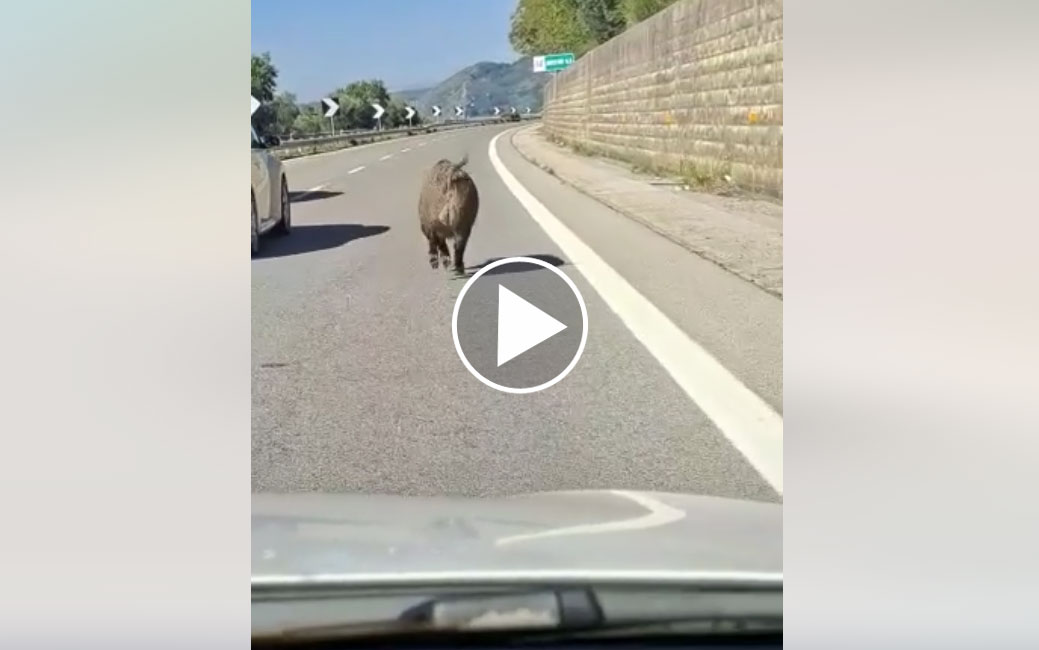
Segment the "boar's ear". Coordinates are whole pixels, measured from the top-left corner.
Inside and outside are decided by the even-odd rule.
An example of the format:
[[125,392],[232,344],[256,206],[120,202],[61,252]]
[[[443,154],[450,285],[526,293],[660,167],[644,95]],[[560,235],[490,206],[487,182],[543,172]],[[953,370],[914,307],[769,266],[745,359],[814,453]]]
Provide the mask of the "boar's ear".
[[457,168],[461,168],[465,166],[468,162],[469,160],[467,152],[466,154],[464,154],[461,160],[455,165]]

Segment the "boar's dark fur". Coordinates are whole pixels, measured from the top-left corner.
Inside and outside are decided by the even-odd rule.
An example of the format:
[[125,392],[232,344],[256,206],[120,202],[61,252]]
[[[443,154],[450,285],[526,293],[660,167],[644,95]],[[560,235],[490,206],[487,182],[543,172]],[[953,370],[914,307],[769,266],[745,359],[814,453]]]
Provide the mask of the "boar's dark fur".
[[426,174],[420,192],[418,208],[421,231],[427,240],[430,266],[435,269],[441,265],[445,268],[453,267],[447,244],[447,240],[453,240],[454,257],[453,268],[455,273],[461,275],[465,274],[464,254],[479,207],[479,198],[476,186],[472,178],[463,168],[469,160],[465,155],[458,163],[440,159]]

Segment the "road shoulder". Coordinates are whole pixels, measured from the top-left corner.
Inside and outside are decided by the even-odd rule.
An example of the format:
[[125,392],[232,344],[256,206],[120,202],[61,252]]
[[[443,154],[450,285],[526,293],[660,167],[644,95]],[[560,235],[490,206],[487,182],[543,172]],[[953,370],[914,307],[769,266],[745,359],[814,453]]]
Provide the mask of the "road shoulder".
[[[551,213],[669,319],[778,412],[782,413],[782,298],[728,271],[568,184],[525,159],[512,143],[511,133],[507,132],[498,141],[497,152],[505,166],[523,187],[547,208]],[[581,267],[582,259],[569,260],[573,268]]]
[[717,196],[681,190],[675,186],[654,184],[654,179],[639,175],[614,162],[580,155],[546,140],[539,125],[514,131],[511,138],[512,147],[524,158],[579,191],[743,279],[780,298],[783,294],[782,241],[782,206],[769,201]]

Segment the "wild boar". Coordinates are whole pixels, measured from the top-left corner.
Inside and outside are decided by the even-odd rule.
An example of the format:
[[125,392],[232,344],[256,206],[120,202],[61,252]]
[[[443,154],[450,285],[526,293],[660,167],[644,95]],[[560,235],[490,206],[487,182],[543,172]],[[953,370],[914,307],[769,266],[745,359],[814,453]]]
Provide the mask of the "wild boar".
[[[427,240],[430,267],[437,269],[441,264],[445,269],[451,267],[457,275],[465,275],[464,257],[466,246],[476,219],[479,206],[479,198],[477,188],[472,178],[463,168],[468,162],[467,154],[457,163],[442,159],[434,164],[425,174],[419,196],[418,210],[421,231]],[[452,261],[447,244],[448,239],[453,240],[454,257]]]

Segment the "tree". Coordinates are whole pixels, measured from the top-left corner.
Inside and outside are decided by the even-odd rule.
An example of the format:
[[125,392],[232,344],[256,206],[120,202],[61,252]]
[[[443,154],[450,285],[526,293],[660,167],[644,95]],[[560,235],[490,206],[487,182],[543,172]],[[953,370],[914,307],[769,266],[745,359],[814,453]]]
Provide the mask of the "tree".
[[268,104],[274,97],[278,72],[272,62],[269,52],[258,55],[251,55],[251,95],[263,103],[253,114],[252,119],[253,126],[261,136],[269,135],[277,131],[275,108]]
[[309,108],[300,112],[295,118],[291,127],[290,132],[294,137],[305,136],[315,136],[321,133],[327,126],[327,119],[315,108]]
[[[398,100],[392,100],[386,108],[386,113],[383,117],[383,125],[388,128],[394,128],[405,127],[409,125],[406,115],[406,105]],[[416,126],[422,123],[421,114],[416,110],[411,121],[411,126]]]
[[271,101],[274,97],[278,72],[272,62],[269,51],[259,55],[251,55],[251,95],[261,102]]
[[[296,96],[291,93],[283,92],[275,96],[277,71],[271,62],[268,53],[259,56],[253,55],[253,95],[265,103],[253,114],[253,125],[261,136],[271,135],[314,136],[329,131],[329,119],[324,117],[325,107],[320,103],[301,105],[297,104]],[[373,103],[378,103],[386,110],[381,120],[384,127],[389,128],[408,125],[405,105],[400,101],[392,100],[382,80],[372,79],[353,82],[326,95],[337,101],[340,107],[333,120],[337,132],[346,130],[371,129],[375,127]],[[422,120],[417,111],[412,120],[412,125],[419,125]]]
[[666,8],[677,0],[519,0],[515,11],[511,18],[509,37],[512,48],[523,55],[535,55],[571,51],[580,56],[592,48],[620,34],[627,28]]
[[[339,104],[340,108],[335,120],[337,130],[342,129],[371,129],[375,127],[374,110],[370,104],[377,103],[385,108],[389,108],[391,102],[389,93],[381,80],[373,79],[354,82],[342,88],[338,89],[331,94]],[[387,116],[383,115],[384,124]]]
[[621,11],[629,27],[646,19],[664,9],[677,0],[621,0]]
[[273,128],[279,134],[285,134],[290,133],[292,127],[297,117],[300,113],[300,110],[296,103],[296,96],[288,92],[284,92],[275,97],[271,104],[271,108],[273,113]]
[[578,16],[585,28],[590,34],[597,45],[605,42],[624,31],[626,24],[620,5],[620,0],[577,0],[576,4]]
[[596,44],[595,38],[580,18],[578,8],[578,0],[519,0],[516,11],[512,16],[509,37],[510,43],[515,51],[525,55],[537,55],[557,52],[572,51],[578,55],[582,54]]

